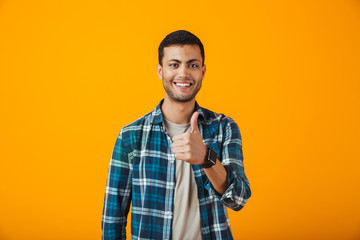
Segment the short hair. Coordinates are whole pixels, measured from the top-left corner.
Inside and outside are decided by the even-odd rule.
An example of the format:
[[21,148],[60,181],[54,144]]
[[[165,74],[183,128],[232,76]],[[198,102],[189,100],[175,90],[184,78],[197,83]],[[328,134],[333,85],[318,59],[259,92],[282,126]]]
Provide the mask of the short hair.
[[204,48],[199,38],[190,32],[185,30],[179,30],[171,33],[166,36],[162,41],[159,46],[158,51],[159,64],[162,66],[162,60],[164,56],[164,48],[173,45],[198,45],[200,49],[200,51],[202,58],[202,65],[204,65],[205,56],[204,52]]

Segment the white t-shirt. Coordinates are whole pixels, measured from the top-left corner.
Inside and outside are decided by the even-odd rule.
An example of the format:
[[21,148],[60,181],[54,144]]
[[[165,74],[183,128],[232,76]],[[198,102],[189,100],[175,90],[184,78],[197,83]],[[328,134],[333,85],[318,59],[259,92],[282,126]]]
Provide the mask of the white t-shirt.
[[[174,208],[172,228],[172,240],[202,240],[200,218],[200,212],[197,188],[191,164],[181,160],[176,160],[175,188],[174,201]],[[176,124],[164,119],[164,125],[171,138],[177,134],[191,131],[190,123],[186,124]]]

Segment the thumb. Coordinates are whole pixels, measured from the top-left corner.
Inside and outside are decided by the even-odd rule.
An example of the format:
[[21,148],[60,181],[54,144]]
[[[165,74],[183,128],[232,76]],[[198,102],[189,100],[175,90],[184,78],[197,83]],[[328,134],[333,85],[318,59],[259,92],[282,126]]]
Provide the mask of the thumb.
[[197,120],[199,115],[199,112],[195,111],[192,116],[190,122],[192,130],[191,132],[194,133],[199,131]]

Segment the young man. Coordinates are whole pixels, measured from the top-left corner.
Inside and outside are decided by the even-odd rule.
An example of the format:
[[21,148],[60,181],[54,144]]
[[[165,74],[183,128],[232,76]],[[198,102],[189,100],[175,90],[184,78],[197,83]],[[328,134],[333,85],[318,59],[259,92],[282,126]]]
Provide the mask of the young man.
[[200,40],[190,32],[181,30],[168,34],[159,46],[159,62],[157,72],[165,89],[165,97],[154,110],[132,123],[122,128],[115,145],[110,163],[104,205],[102,223],[103,239],[126,239],[125,227],[130,206],[132,202],[131,239],[171,239],[175,240],[214,239],[233,239],[227,214],[227,207],[237,211],[243,208],[251,193],[244,170],[242,152],[242,142],[238,126],[232,119],[200,107],[194,99],[201,87],[206,68],[204,61],[204,49]]

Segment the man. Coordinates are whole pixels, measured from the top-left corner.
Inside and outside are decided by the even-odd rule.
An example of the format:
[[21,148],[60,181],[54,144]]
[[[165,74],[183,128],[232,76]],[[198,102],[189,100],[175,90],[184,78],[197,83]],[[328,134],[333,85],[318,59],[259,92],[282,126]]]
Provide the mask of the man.
[[206,68],[204,61],[204,49],[200,40],[190,32],[182,30],[168,34],[159,46],[159,62],[157,72],[165,89],[165,97],[154,110],[132,123],[122,128],[115,145],[110,163],[104,204],[102,224],[103,239],[126,239],[125,227],[130,206],[132,202],[131,239],[223,239],[233,239],[227,214],[227,207],[237,211],[242,208],[251,194],[248,181],[244,172],[242,153],[242,143],[238,126],[232,119],[200,107],[194,99],[201,87]]

